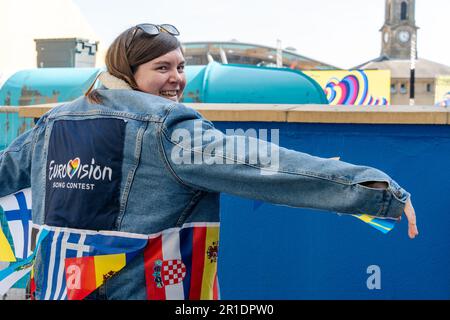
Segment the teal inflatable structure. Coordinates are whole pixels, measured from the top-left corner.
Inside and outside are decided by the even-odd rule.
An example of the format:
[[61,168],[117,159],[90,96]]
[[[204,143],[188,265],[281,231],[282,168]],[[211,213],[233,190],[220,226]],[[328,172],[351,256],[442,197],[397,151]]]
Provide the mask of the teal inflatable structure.
[[[219,103],[298,104],[327,104],[326,96],[318,83],[300,71],[282,68],[259,67],[246,65],[226,64],[212,62],[205,66],[187,66],[185,70],[187,79],[187,84],[182,102]],[[0,106],[18,106],[65,102],[78,98],[86,92],[97,76],[105,68],[39,68],[20,71],[11,76],[4,84],[0,90]],[[31,119],[19,119],[16,113],[0,113],[0,150],[10,143],[13,139],[31,127],[33,123]]]
[[205,66],[191,66],[186,67],[186,73],[188,82],[184,95],[184,102],[221,103],[243,103],[274,104],[329,104],[323,90],[317,82],[300,71],[284,68],[280,68],[260,67],[248,65],[222,64],[216,62],[212,62]]
[[[0,106],[20,106],[70,101],[84,94],[94,80],[101,69],[97,68],[40,68],[20,71],[11,76],[4,84],[0,90]],[[0,150],[10,143],[13,139],[33,126],[33,119],[19,118],[17,113],[2,113],[0,109]]]
[[[222,64],[216,62],[212,62],[205,66],[186,66],[185,71],[188,82],[185,91],[183,102],[222,103],[255,103],[286,104],[327,104],[327,100],[322,88],[311,78],[300,71],[284,68],[256,67],[258,66]],[[103,68],[42,68],[19,71],[8,79],[0,90],[0,105],[16,106],[69,101],[83,95]]]
[[84,94],[95,79],[97,75],[102,69],[98,68],[39,68],[19,71],[10,77],[4,84],[0,90],[0,105],[19,106],[70,101],[75,99]]

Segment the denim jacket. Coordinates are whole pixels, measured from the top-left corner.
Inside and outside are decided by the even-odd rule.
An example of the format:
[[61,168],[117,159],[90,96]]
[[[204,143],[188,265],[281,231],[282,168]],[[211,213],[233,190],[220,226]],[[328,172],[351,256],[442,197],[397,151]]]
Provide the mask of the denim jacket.
[[[57,107],[44,115],[33,129],[20,136],[0,154],[0,197],[31,186],[32,192],[32,221],[39,225],[96,230],[113,230],[147,235],[196,223],[219,223],[219,192],[290,206],[314,208],[349,214],[365,213],[379,217],[394,218],[401,216],[409,194],[385,173],[376,169],[318,157],[276,146],[268,142],[250,137],[224,134],[215,129],[213,124],[191,108],[157,96],[127,89],[108,89],[104,87],[98,90],[103,99],[102,104],[91,104],[83,97]],[[144,258],[141,254],[98,290],[96,298],[111,299],[147,299],[146,280],[144,276]],[[267,148],[277,160],[276,165],[259,159],[255,148],[236,148],[240,142],[257,144],[259,148]],[[36,296],[41,297],[43,264],[38,253],[35,266]],[[384,181],[389,185],[386,190],[367,187],[360,184],[369,181]]]

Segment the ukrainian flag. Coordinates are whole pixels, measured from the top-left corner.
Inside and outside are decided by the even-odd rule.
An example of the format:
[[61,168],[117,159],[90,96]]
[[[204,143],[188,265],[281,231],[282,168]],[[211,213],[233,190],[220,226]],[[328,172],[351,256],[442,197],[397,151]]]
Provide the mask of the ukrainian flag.
[[390,219],[383,219],[372,216],[365,214],[355,214],[353,216],[361,220],[385,234],[392,230],[395,226],[396,220]]
[[16,260],[14,253],[6,236],[1,228],[0,229],[0,261],[9,262],[15,262]]
[[15,262],[16,260],[13,248],[12,247],[7,235],[8,233],[5,234],[4,230],[9,232],[9,228],[8,228],[6,220],[4,217],[2,208],[0,206],[0,261],[7,262]]

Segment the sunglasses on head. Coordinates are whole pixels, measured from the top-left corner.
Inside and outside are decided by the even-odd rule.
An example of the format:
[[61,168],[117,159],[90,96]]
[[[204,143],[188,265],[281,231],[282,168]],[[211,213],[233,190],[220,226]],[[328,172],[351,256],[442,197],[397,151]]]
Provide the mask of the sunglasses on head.
[[132,35],[129,41],[127,41],[126,46],[127,51],[133,41],[138,30],[140,30],[147,34],[152,36],[157,35],[162,32],[165,32],[170,34],[171,35],[176,36],[180,35],[180,34],[176,27],[172,25],[168,24],[163,24],[159,25],[147,23],[143,24],[140,24],[135,26],[133,30]]

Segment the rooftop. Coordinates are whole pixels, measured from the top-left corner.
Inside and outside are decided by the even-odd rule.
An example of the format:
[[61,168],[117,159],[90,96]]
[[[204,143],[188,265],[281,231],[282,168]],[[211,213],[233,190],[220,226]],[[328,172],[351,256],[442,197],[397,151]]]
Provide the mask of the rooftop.
[[[410,70],[411,64],[410,60],[396,60],[390,59],[386,57],[379,57],[363,64],[355,67],[355,69],[362,69],[391,70],[391,78],[410,78]],[[450,75],[450,67],[439,63],[424,59],[417,59],[415,62],[415,78],[435,78],[441,75]]]

